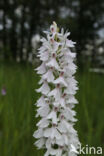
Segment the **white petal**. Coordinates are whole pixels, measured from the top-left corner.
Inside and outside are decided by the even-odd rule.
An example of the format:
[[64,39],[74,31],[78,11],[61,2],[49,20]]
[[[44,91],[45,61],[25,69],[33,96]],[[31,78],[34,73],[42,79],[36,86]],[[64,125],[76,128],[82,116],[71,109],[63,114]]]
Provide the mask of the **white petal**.
[[50,153],[51,155],[58,156],[62,156],[62,149],[52,149],[51,147]]
[[62,97],[61,96],[60,103],[62,107],[65,107],[65,99]]
[[56,139],[60,139],[61,137],[61,135],[55,127],[52,127],[52,129],[51,136],[50,136],[53,140],[54,136]]
[[68,107],[67,109],[63,110],[63,114],[67,120],[73,121],[73,122],[77,121],[74,117],[76,114],[76,112],[72,110],[71,111]]
[[55,101],[54,103],[53,101],[53,105],[57,107],[61,104],[60,103],[59,101]]
[[56,144],[58,144],[60,146],[64,146],[65,144],[64,138],[61,136],[61,138],[56,140]]
[[70,152],[69,150],[68,155],[69,156],[77,156],[77,154],[73,152]]
[[68,139],[69,141],[69,139],[67,135],[65,134],[63,134],[63,140],[64,140],[66,145],[70,144],[69,143]]
[[76,134],[76,132],[70,123],[65,120],[63,120],[63,124],[66,128],[68,132],[72,134]]
[[37,111],[37,116],[46,117],[48,114],[50,110],[49,106],[47,105],[43,107],[40,107]]
[[48,150],[47,150],[44,156],[49,156],[50,155],[50,151]]
[[48,72],[43,75],[42,77],[45,81],[45,79],[49,82],[53,82],[54,80],[54,76],[52,70],[50,70],[52,69],[48,70]]
[[67,103],[77,104],[78,102],[75,98],[75,97],[70,95],[68,101],[67,99]]
[[76,71],[76,67],[77,68],[75,64],[69,64],[64,67],[65,72],[69,75],[73,75]]
[[43,106],[47,105],[46,104],[45,100],[43,96],[41,96],[37,102],[38,103],[36,103],[38,107]]
[[41,78],[39,82],[37,83],[39,84],[43,84],[44,83],[44,79]]
[[59,70],[60,68],[55,58],[52,58],[47,64],[46,62],[46,66],[50,67],[54,67],[55,69]]
[[65,86],[66,88],[67,86],[67,84],[62,76],[61,76],[55,80],[54,83],[57,84],[61,84]]
[[39,40],[42,42],[46,42],[47,41],[46,38],[43,37]]
[[75,44],[77,43],[67,39],[66,42],[66,46],[69,47],[74,47],[74,43]]
[[49,93],[50,89],[47,83],[48,82],[44,82],[44,84],[38,89],[36,89],[37,92],[41,92],[42,94],[47,95]]
[[49,53],[50,52],[46,51],[40,54],[40,60],[45,61],[47,61],[49,58]]
[[54,42],[52,46],[52,47],[55,53],[56,50],[57,51],[60,44],[61,43],[55,42]]
[[64,90],[65,93],[71,95],[75,95],[76,94],[76,90],[72,88],[68,88]]
[[57,120],[57,115],[55,111],[52,111],[47,117],[47,119],[52,119],[52,123],[57,124],[58,118]]
[[71,58],[75,58],[76,57],[76,53],[73,53],[69,51],[68,50],[65,54],[66,56],[70,56]]
[[44,132],[44,136],[48,138],[48,136],[49,138],[52,132],[52,129],[51,128],[47,128]]
[[46,72],[46,68],[45,63],[43,63],[37,68],[36,69],[38,74],[44,74]]
[[57,129],[62,133],[66,133],[67,132],[67,128],[64,126],[63,121],[62,119],[61,122],[59,124]]
[[43,137],[43,129],[38,129],[40,130],[35,131],[33,135],[34,138],[39,138]]
[[47,149],[51,148],[51,144],[52,142],[51,138],[48,138],[46,142],[46,147]]
[[50,154],[55,156],[56,154],[57,156],[57,150],[51,148],[50,150]]
[[42,148],[45,143],[45,142],[44,138],[40,138],[42,139],[37,140],[35,143],[35,144],[40,150]]
[[42,128],[48,127],[49,123],[49,121],[45,118],[41,119],[37,124],[37,127],[38,125],[41,129]]
[[60,89],[58,88],[53,89],[51,92],[49,92],[48,96],[53,96],[56,100],[57,102],[59,100],[61,96]]
[[62,156],[62,149],[58,149],[57,152],[57,156]]

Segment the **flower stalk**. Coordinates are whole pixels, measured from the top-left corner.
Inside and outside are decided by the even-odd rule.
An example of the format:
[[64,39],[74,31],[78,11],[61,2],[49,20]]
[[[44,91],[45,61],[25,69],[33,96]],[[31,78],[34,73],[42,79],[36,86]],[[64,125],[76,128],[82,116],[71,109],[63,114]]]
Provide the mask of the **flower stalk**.
[[[38,129],[34,132],[33,136],[38,139],[35,143],[35,144],[39,149],[44,148],[42,149],[46,149],[46,153],[43,155],[46,156],[52,155],[57,156],[76,156],[77,154],[76,150],[77,151],[79,147],[79,141],[77,132],[74,128],[74,125],[77,120],[75,117],[76,113],[73,109],[78,102],[75,98],[75,95],[78,88],[77,86],[77,82],[73,76],[76,71],[77,68],[74,62],[76,55],[76,53],[71,52],[72,48],[76,45],[74,41],[67,39],[70,34],[69,32],[64,33],[64,31],[62,28],[60,33],[56,23],[54,21],[53,23],[50,27],[50,31],[49,32],[45,31],[46,37],[41,39],[42,45],[39,49],[39,53],[38,56],[42,62],[42,64],[36,69],[38,74],[40,74],[41,79],[40,79],[39,83],[41,86],[40,88],[36,90],[39,93],[41,93],[41,96],[36,103],[37,107],[37,112],[36,117],[40,117],[41,118],[39,122],[37,124]],[[75,147],[75,151],[71,151],[71,147]]]

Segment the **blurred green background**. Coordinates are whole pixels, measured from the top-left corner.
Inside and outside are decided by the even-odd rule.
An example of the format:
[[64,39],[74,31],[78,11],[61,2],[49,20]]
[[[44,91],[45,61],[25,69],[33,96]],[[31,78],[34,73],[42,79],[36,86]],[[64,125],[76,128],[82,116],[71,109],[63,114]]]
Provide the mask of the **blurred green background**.
[[40,45],[39,39],[44,35],[41,31],[49,29],[49,25],[54,21],[56,21],[59,27],[64,27],[65,30],[71,31],[71,39],[77,42],[76,49],[77,54],[77,58],[76,62],[78,66],[78,69],[76,74],[76,78],[78,81],[79,90],[76,96],[80,104],[76,106],[76,108],[78,121],[76,125],[80,140],[83,145],[98,147],[102,147],[104,151],[104,2],[103,0],[56,0],[28,0],[0,0],[0,156],[43,156],[43,150],[37,150],[34,144],[33,132],[36,130],[36,124],[38,119],[35,118],[36,109],[35,105],[34,105],[39,96],[34,90],[38,87],[37,83],[40,77],[35,73],[34,68],[38,66],[40,63],[36,56],[37,54],[37,50]]

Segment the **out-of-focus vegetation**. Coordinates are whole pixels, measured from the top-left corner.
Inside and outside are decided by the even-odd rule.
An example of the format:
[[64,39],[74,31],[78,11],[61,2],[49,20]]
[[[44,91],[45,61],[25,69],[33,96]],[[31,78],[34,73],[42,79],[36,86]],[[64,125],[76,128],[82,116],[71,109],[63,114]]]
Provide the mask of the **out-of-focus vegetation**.
[[[44,155],[42,150],[38,151],[33,144],[35,140],[32,136],[33,133],[36,128],[36,124],[37,120],[35,117],[36,107],[33,105],[38,98],[38,96],[33,89],[37,89],[37,84],[39,77],[35,73],[31,67],[32,66],[26,66],[15,64],[0,64],[0,89],[5,86],[6,94],[4,97],[0,92],[0,155],[3,156],[35,156],[33,155],[40,156]],[[95,73],[91,73],[87,71],[82,72],[77,72],[76,76],[79,83],[80,90],[78,92],[77,97],[79,101],[79,105],[76,106],[77,114],[78,121],[76,125],[81,143],[84,145],[99,147],[99,146],[103,147],[104,143],[104,134],[103,136],[104,128],[104,124],[103,120],[104,116],[104,85],[103,81],[104,79],[104,75],[100,75]]]
[[78,55],[77,54],[77,59],[79,63],[84,63],[87,61],[86,59],[94,64],[100,62],[100,66],[104,65],[104,49],[103,51],[104,45],[104,0],[65,0],[54,0],[56,1],[50,0],[17,0],[19,1],[13,0],[0,0],[0,53],[0,57],[7,59],[21,61],[29,59],[31,62],[32,54],[32,40],[34,46],[39,41],[39,37],[42,33],[42,31],[48,29],[52,21],[56,21],[59,27],[63,27],[70,30],[72,39],[77,42],[76,50]]

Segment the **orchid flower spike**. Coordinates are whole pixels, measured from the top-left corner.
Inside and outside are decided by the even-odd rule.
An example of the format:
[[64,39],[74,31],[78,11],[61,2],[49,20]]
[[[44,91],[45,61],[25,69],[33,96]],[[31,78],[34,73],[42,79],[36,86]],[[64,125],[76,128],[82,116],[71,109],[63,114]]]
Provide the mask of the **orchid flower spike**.
[[[44,156],[76,156],[78,153],[79,146],[80,142],[79,141],[77,132],[74,128],[74,124],[77,120],[75,117],[76,113],[73,109],[74,107],[78,102],[75,97],[76,92],[78,88],[77,86],[77,82],[73,76],[76,71],[77,68],[74,62],[76,55],[76,53],[72,52],[74,45],[75,47],[75,42],[74,42],[67,37],[71,34],[69,32],[65,32],[65,34],[63,29],[62,28],[60,32],[55,22],[52,22],[54,23],[50,26],[50,30],[49,32],[45,31],[46,37],[41,39],[42,45],[39,49],[38,57],[39,57],[42,62],[42,64],[36,69],[38,74],[39,74],[41,79],[40,78],[39,84],[41,85],[39,89],[35,90],[40,93],[41,93],[41,96],[36,103],[37,108],[37,112],[36,117],[40,117],[40,121],[37,124],[38,129],[34,132],[33,136],[38,140],[34,143],[38,148],[39,149],[43,149],[42,148],[46,150]],[[75,151],[70,148],[74,147]]]

